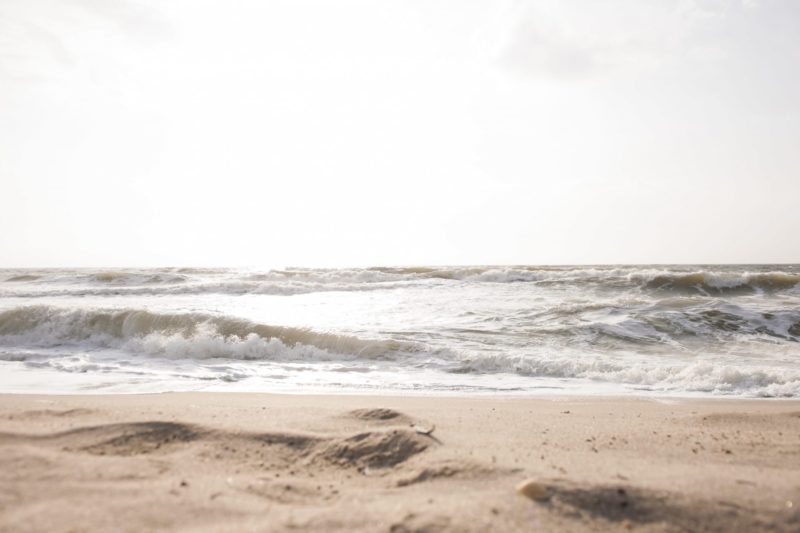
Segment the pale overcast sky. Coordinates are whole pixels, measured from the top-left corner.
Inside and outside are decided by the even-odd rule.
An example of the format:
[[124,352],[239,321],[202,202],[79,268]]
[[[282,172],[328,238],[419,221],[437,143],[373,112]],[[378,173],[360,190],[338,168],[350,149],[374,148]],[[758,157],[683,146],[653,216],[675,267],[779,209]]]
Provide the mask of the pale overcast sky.
[[0,266],[305,265],[576,263],[800,262],[800,2],[793,0],[313,1],[87,0],[1,0],[0,19]]

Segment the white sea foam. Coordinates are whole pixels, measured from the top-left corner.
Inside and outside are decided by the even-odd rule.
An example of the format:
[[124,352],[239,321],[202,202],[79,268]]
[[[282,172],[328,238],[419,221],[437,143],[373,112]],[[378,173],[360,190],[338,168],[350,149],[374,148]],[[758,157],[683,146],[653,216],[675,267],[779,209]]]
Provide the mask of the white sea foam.
[[630,390],[672,393],[688,392],[765,397],[800,397],[800,370],[763,365],[742,367],[734,363],[696,362],[682,362],[678,364],[666,362],[643,361],[631,353],[630,361],[610,360],[595,356],[580,356],[570,359],[565,358],[508,357],[500,356],[466,361],[454,372],[510,372],[531,377],[559,379],[580,379],[621,385]]

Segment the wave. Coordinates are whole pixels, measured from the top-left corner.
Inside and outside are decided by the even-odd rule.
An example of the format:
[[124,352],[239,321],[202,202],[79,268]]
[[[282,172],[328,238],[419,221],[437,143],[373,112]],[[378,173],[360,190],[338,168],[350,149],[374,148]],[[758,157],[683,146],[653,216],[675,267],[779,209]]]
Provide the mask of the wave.
[[242,295],[246,294],[291,295],[319,292],[345,292],[399,289],[431,284],[472,283],[499,284],[532,282],[543,283],[591,283],[618,278],[622,273],[595,269],[563,270],[517,267],[502,268],[486,267],[440,268],[420,267],[394,268],[375,267],[367,269],[338,269],[334,270],[314,269],[275,270],[264,272],[235,272],[206,274],[159,272],[84,272],[35,277],[41,282],[4,290],[6,296],[24,298],[56,296],[79,296],[185,294],[221,294]]
[[237,281],[228,281],[184,284],[180,285],[126,286],[88,287],[84,286],[68,287],[48,287],[24,290],[4,291],[0,296],[23,298],[106,296],[139,296],[220,294],[236,296],[245,295],[266,295],[287,296],[325,292],[355,292],[397,289],[411,286],[410,282],[359,284],[330,284],[299,282],[275,282]]
[[743,367],[738,365],[703,361],[679,364],[668,364],[634,363],[595,358],[584,355],[580,357],[564,359],[518,356],[500,356],[466,360],[450,371],[456,373],[511,373],[531,377],[557,379],[577,379],[621,385],[637,390],[653,392],[688,392],[765,397],[800,397],[800,371],[764,366]]
[[6,296],[23,297],[97,295],[197,294],[201,293],[293,295],[327,291],[358,291],[402,288],[425,284],[469,283],[493,284],[526,283],[543,286],[562,285],[608,291],[642,291],[650,293],[711,296],[800,291],[800,270],[795,266],[788,266],[785,270],[751,271],[738,267],[717,267],[713,268],[606,266],[582,267],[512,266],[506,267],[477,266],[473,267],[381,267],[341,269],[310,269],[294,268],[259,272],[251,271],[215,269],[147,269],[112,271],[7,271],[6,282],[18,282],[16,286],[8,285],[4,292]]
[[275,270],[264,273],[251,274],[247,279],[258,281],[299,281],[323,284],[340,283],[358,283],[362,284],[428,280],[477,281],[507,282],[520,281],[534,281],[542,278],[541,273],[536,269],[492,267],[371,267],[364,269],[295,269]]
[[10,277],[5,280],[8,282],[25,282],[34,281],[39,279],[42,277],[37,275],[24,274],[22,275],[15,275]]
[[[572,339],[566,343],[587,346],[602,346],[608,348],[643,345],[661,345],[683,349],[685,343],[694,348],[711,349],[724,346],[727,342],[739,342],[749,340],[765,340],[769,342],[800,342],[800,309],[755,309],[727,303],[676,306],[668,300],[663,306],[660,302],[652,305],[626,308],[599,304],[586,304],[579,306],[557,306],[540,319],[539,324],[529,327],[530,334],[542,337],[566,337]],[[590,321],[579,315],[587,311],[595,315],[602,315],[602,319]]]
[[107,271],[90,274],[84,277],[85,280],[91,282],[99,282],[103,284],[135,285],[150,284],[173,284],[186,282],[188,278],[182,274],[164,273],[147,273],[116,271]]
[[160,269],[152,270],[113,271],[61,270],[50,270],[16,273],[5,279],[6,282],[28,282],[36,286],[56,285],[61,286],[91,286],[95,285],[104,286],[129,286],[163,284],[173,284],[184,283],[190,279],[187,275]]
[[183,274],[223,274],[230,271],[230,269],[224,268],[193,267],[177,267],[173,268],[167,268],[162,271],[169,272],[177,272]]
[[[255,375],[266,365],[245,364],[240,361],[274,362],[293,371],[313,372],[316,367],[356,373],[355,366],[389,370],[400,379],[412,380],[415,371],[481,375],[500,373],[568,382],[576,380],[618,385],[629,389],[660,392],[691,392],[761,396],[800,396],[800,371],[792,365],[800,338],[800,308],[762,309],[717,302],[697,305],[698,299],[673,297],[656,303],[640,300],[627,302],[628,307],[614,307],[601,302],[565,303],[543,314],[523,314],[526,326],[476,329],[465,323],[462,329],[393,333],[404,340],[374,339],[261,323],[232,316],[207,313],[158,313],[138,308],[116,309],[85,309],[49,306],[26,306],[0,311],[0,360],[19,362],[29,368],[45,367],[77,372],[139,372],[146,377],[166,369],[200,369],[212,379],[235,379],[229,371],[235,366],[244,378]],[[146,362],[131,356],[139,355],[159,358]],[[228,369],[220,375],[215,368]]]
[[47,306],[27,306],[0,312],[0,345],[17,347],[38,348],[57,347],[66,345],[88,349],[109,348],[160,356],[204,359],[218,357],[242,359],[261,359],[290,358],[307,359],[368,358],[375,359],[388,358],[401,351],[411,352],[420,349],[415,344],[389,340],[374,340],[314,331],[309,329],[261,324],[237,318],[196,313],[177,314],[155,313],[143,309],[99,310],[65,309]]
[[644,282],[642,288],[683,293],[718,294],[772,292],[793,289],[800,283],[800,274],[780,272],[754,273],[747,272],[741,273],[711,272],[704,272],[700,271],[687,274],[679,273],[668,273],[660,274]]

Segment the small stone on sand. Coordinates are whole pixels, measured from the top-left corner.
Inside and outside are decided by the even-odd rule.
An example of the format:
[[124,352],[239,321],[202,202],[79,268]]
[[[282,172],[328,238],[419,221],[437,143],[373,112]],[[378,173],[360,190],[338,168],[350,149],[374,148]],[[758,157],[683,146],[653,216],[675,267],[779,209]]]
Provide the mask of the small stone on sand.
[[529,479],[524,481],[517,485],[516,489],[517,493],[530,499],[536,501],[543,501],[549,498],[550,495],[547,486],[544,485],[534,480]]

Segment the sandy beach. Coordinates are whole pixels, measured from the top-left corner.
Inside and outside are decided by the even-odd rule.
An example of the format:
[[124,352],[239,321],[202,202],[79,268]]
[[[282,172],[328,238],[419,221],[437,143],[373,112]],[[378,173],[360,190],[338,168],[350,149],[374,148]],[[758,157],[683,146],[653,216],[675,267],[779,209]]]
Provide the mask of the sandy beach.
[[[797,531],[800,526],[800,401],[396,397],[243,394],[231,393],[90,396],[0,395],[0,530],[9,531],[189,530],[194,531],[583,531],[610,530],[659,531]],[[527,481],[530,499],[516,489]]]

